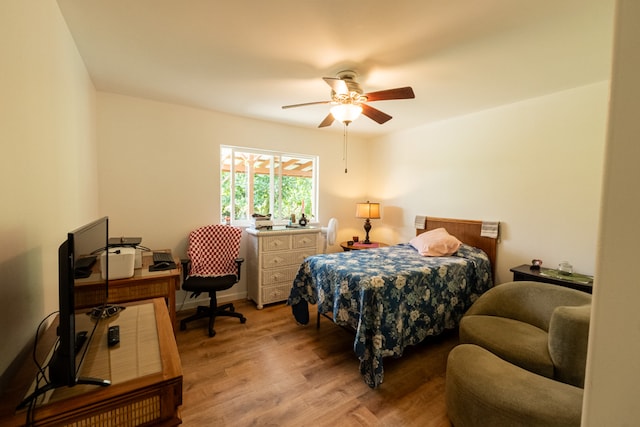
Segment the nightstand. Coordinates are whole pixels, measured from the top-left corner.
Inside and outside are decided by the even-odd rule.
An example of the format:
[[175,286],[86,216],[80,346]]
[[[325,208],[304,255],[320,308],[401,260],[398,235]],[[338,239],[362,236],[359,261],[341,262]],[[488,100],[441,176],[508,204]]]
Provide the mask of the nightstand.
[[372,242],[368,244],[361,242],[356,242],[351,245],[346,242],[341,242],[340,246],[342,247],[343,251],[360,250],[365,249],[369,249],[389,246],[388,244],[380,242]]
[[539,270],[531,270],[530,265],[524,264],[510,269],[513,274],[513,281],[532,281],[548,283],[566,287],[589,293],[592,293],[593,281],[593,277],[574,273],[567,275],[561,274],[558,270],[541,267]]

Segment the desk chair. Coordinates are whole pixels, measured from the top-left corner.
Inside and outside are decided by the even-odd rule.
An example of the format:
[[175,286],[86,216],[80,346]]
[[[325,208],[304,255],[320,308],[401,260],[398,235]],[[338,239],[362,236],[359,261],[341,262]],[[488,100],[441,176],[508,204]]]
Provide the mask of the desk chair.
[[185,278],[182,287],[184,291],[194,292],[192,296],[196,296],[203,292],[208,292],[210,297],[210,306],[197,306],[197,313],[180,321],[180,329],[185,331],[187,322],[204,318],[209,318],[208,332],[211,338],[217,333],[213,329],[216,316],[228,316],[240,319],[240,323],[246,323],[246,318],[241,314],[236,312],[233,304],[229,303],[218,307],[216,293],[230,288],[240,280],[241,268],[244,258],[238,258],[242,231],[238,228],[225,225],[208,225],[192,231],[189,236],[188,253],[189,259],[184,261]]

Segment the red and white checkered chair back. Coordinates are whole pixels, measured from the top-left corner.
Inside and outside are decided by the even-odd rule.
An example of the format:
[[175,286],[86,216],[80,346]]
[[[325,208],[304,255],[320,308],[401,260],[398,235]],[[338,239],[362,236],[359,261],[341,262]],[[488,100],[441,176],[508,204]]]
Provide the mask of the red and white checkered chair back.
[[212,277],[233,274],[237,274],[237,265],[235,261],[239,254],[242,230],[233,226],[215,224],[201,227],[191,232],[189,236],[189,240],[188,255],[191,262],[189,276]]

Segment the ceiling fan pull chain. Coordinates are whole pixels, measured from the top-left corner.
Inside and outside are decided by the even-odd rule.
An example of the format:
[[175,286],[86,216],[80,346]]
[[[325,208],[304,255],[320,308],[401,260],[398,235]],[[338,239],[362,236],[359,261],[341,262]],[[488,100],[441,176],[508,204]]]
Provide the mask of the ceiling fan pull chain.
[[344,122],[343,135],[343,158],[345,166],[345,174],[347,173],[348,155],[348,123]]

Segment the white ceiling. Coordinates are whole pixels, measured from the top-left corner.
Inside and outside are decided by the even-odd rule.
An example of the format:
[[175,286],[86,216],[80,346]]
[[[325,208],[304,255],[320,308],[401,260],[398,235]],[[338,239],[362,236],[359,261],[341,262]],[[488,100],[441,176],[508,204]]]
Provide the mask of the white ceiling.
[[[371,135],[399,130],[609,78],[614,0],[229,0],[57,0],[97,90],[187,105],[237,115],[313,128],[327,115],[329,106],[322,105],[283,110],[283,105],[330,99],[330,87],[320,78],[333,77],[343,69],[354,69],[365,92],[408,86],[414,89],[416,99],[372,102],[373,106],[395,117],[381,126],[364,116],[349,126],[350,132]],[[341,131],[341,125],[336,123],[317,132]]]

